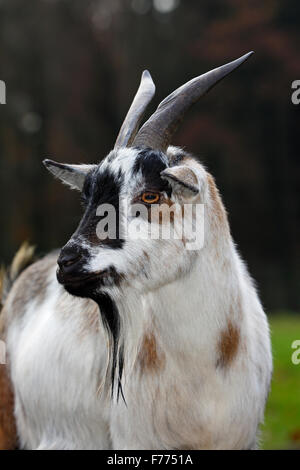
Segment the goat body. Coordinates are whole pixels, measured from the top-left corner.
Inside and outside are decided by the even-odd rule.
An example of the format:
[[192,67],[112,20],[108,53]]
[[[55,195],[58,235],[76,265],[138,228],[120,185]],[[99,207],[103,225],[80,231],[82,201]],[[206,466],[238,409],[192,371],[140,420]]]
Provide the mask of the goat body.
[[[161,134],[156,139],[157,148],[150,148],[154,120],[143,126],[135,146],[133,139],[138,127],[132,120],[134,106],[129,113],[129,124],[122,127],[115,149],[98,165],[65,165],[47,160],[46,165],[56,176],[72,187],[82,191],[85,212],[78,228],[58,256],[55,252],[27,268],[13,284],[2,313],[6,324],[6,337],[9,365],[15,398],[15,413],[20,447],[30,449],[251,449],[256,447],[258,427],[262,420],[271,377],[272,363],[268,324],[253,283],[232,241],[225,210],[212,177],[198,161],[180,149],[166,145],[166,137]],[[148,233],[150,224],[161,229],[167,226],[178,232],[182,218],[189,228],[182,237],[163,239],[120,237],[120,229],[127,223],[138,223],[141,233]],[[99,207],[108,204],[118,212],[116,235],[99,241]],[[203,243],[197,250],[189,249],[190,231],[196,227],[188,208],[204,207],[197,230],[204,233]],[[159,106],[158,120],[167,109],[167,118],[183,110],[176,103],[181,88]],[[154,200],[160,208],[177,206],[169,222],[159,215],[155,222],[150,209]],[[216,79],[216,71],[204,76],[204,92],[211,86],[206,80]],[[141,217],[131,214],[135,202],[143,213]],[[150,78],[146,73],[147,99],[152,92]],[[183,89],[187,95],[190,85],[194,94],[195,81],[190,81]],[[174,123],[169,121],[165,132],[168,139]],[[144,138],[148,148],[140,147]]]

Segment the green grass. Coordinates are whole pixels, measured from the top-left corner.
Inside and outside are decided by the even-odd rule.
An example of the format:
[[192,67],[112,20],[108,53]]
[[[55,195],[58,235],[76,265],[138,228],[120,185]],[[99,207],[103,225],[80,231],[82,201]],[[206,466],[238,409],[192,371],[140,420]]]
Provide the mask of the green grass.
[[292,354],[295,350],[291,348],[292,342],[297,339],[300,340],[300,315],[284,314],[270,316],[269,319],[271,328],[272,346],[273,350],[274,370],[271,391],[267,404],[265,419],[265,423],[262,429],[262,449],[300,449],[300,365],[293,365],[291,358]]

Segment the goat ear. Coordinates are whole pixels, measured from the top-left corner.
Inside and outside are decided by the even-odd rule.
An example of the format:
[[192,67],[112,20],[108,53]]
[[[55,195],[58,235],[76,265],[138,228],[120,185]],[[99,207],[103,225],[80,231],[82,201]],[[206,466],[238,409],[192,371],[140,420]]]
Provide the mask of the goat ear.
[[87,174],[98,165],[94,165],[76,164],[62,164],[48,159],[44,159],[43,163],[48,170],[57,178],[69,186],[73,189],[82,190],[85,178]]
[[190,167],[185,165],[181,165],[165,169],[160,174],[163,179],[167,180],[177,194],[183,198],[188,198],[195,197],[199,194],[200,190],[198,178],[195,171]]

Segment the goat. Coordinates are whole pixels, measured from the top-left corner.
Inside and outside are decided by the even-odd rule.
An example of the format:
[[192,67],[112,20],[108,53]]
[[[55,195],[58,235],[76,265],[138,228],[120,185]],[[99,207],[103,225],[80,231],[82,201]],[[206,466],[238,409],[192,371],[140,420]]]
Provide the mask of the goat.
[[[234,61],[191,80],[168,96],[143,126],[139,128],[143,114],[155,91],[155,86],[148,71],[143,72],[140,86],[119,133],[114,148],[99,165],[61,164],[48,159],[43,162],[48,170],[70,187],[80,191],[85,211],[78,228],[59,253],[53,253],[31,265],[17,279],[6,298],[3,310],[10,374],[15,400],[15,415],[20,447],[29,449],[256,449],[259,425],[262,421],[271,378],[272,362],[268,323],[251,278],[235,247],[231,236],[226,213],[213,178],[197,160],[183,150],[170,145],[172,137],[187,110],[206,92],[249,57],[250,53]],[[178,205],[182,216],[186,220],[186,207],[205,207],[198,230],[206,229],[202,249],[188,249],[186,236],[177,239],[121,237],[121,227],[125,222],[138,220],[143,232],[147,232],[152,222],[152,206],[160,207]],[[105,214],[99,215],[98,208],[108,204],[118,212],[116,236],[98,237],[97,226]],[[135,203],[146,210],[146,216],[131,215],[130,208]],[[160,217],[153,224],[175,226],[175,216],[167,222]]]

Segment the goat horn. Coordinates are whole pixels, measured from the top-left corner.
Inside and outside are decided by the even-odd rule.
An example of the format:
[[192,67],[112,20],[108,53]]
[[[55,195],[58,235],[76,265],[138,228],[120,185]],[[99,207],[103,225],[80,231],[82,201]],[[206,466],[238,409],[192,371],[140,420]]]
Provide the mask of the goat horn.
[[176,90],[162,101],[155,112],[141,128],[133,141],[133,145],[137,147],[148,148],[165,151],[168,147],[174,134],[188,109],[199,100],[199,98],[207,92],[228,74],[238,67],[254,53],[249,52],[238,59],[208,72],[191,80]]
[[155,93],[155,86],[149,71],[145,70],[142,75],[140,85],[129,110],[126,116],[119,133],[115,145],[115,149],[122,147],[127,147],[131,145],[135,137],[139,127],[140,123],[145,112],[146,108],[152,99]]

